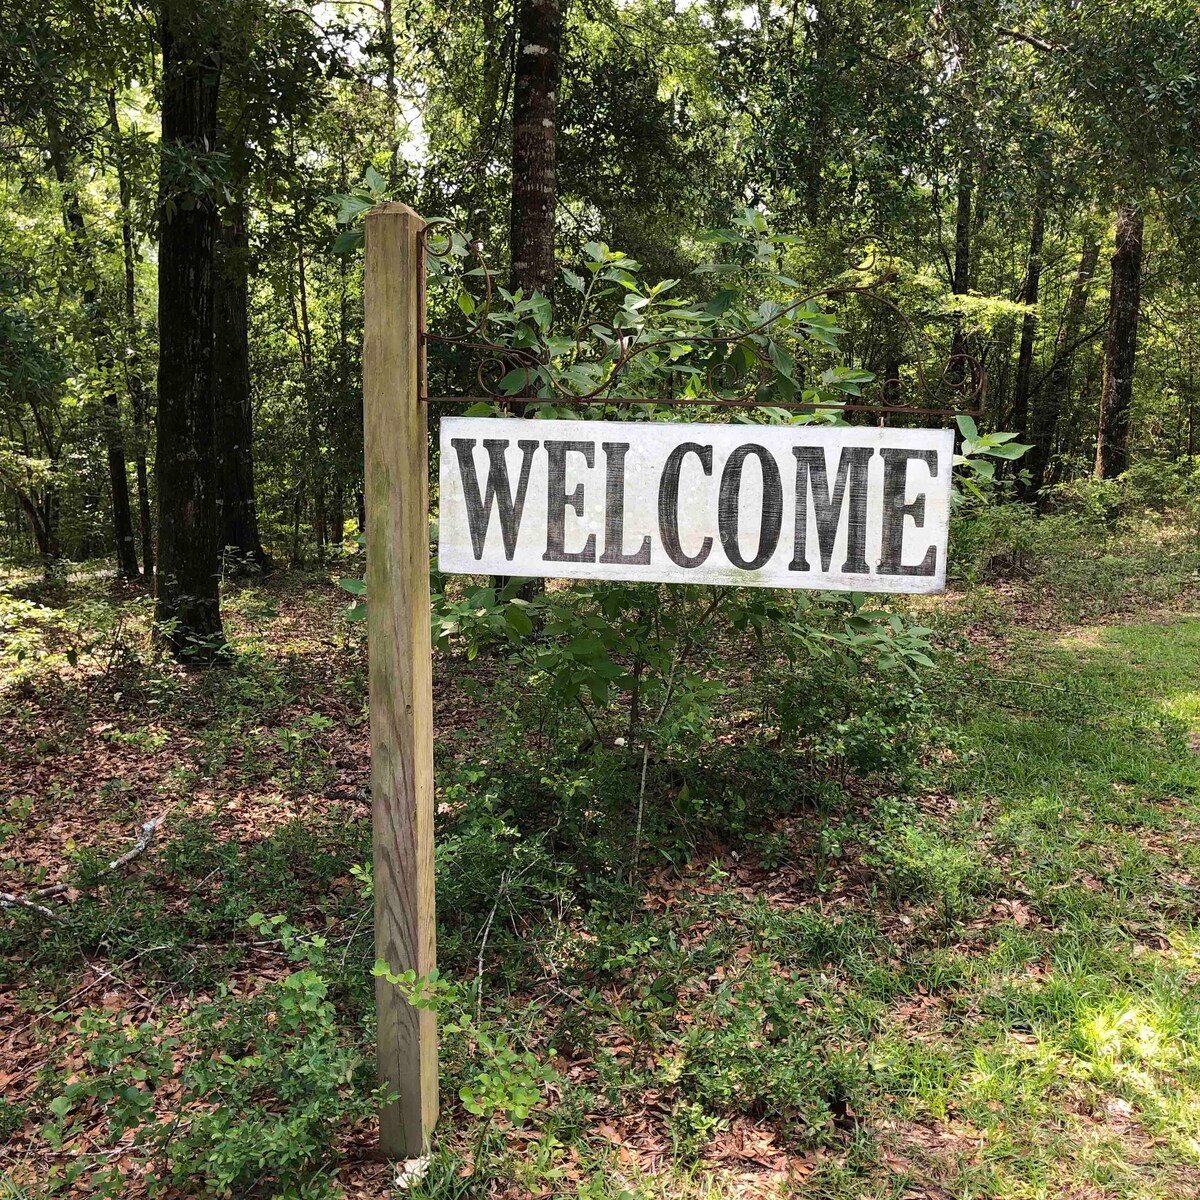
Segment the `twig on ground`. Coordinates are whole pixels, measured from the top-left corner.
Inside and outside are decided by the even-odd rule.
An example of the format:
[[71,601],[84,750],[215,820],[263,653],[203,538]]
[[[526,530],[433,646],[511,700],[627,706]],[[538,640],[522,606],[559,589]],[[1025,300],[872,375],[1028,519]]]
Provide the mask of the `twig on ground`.
[[[637,873],[640,857],[648,763],[651,744],[651,737],[645,737],[643,744],[643,751],[641,767],[633,860],[629,878],[631,885]],[[656,731],[662,720],[673,694],[676,669],[682,660],[681,655],[672,662],[664,698],[655,719],[654,726]]]
[[[61,895],[67,892],[72,885],[65,881],[33,890],[28,896],[20,896],[0,891],[0,908],[20,908],[34,912],[44,919],[61,923],[64,917],[38,901]],[[119,870],[133,862],[149,848],[157,832],[172,810],[173,805],[158,816],[145,822],[133,846],[130,850],[108,863],[104,871],[105,875]]]
[[[476,1023],[481,1020],[484,960],[488,938],[490,931],[500,900],[500,894],[498,893],[487,919],[481,936],[481,940],[477,962],[476,989]],[[500,884],[503,888],[503,878]]]
[[60,923],[65,919],[49,908],[30,899],[5,892],[0,892],[0,908],[19,908],[34,912],[45,920]]
[[116,871],[127,865],[146,851],[158,830],[172,809],[168,807],[160,816],[144,823],[133,848],[123,855],[109,863],[107,868],[108,872]]

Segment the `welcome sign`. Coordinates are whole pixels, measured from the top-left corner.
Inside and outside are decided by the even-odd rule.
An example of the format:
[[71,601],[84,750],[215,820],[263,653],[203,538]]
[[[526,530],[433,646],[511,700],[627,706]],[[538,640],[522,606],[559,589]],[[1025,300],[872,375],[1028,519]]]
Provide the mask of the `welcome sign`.
[[440,427],[439,568],[448,573],[765,586],[837,590],[932,593],[944,588],[953,450],[953,432],[858,427],[766,426],[446,417]]

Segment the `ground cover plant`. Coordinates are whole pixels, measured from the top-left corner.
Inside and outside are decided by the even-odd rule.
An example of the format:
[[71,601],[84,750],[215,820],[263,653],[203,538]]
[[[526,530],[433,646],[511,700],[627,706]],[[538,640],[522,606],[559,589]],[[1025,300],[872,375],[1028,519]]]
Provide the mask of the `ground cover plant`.
[[[1158,1196],[1191,1194],[1200,1176],[1194,1129],[1200,1090],[1195,936],[1200,720],[1195,542],[1184,517],[1156,522],[1140,507],[1016,558],[994,551],[1000,519],[957,531],[956,573],[974,582],[883,624],[922,657],[879,666],[892,644],[853,647],[854,600],[814,597],[804,616],[811,644],[795,639],[775,598],[751,595],[699,622],[711,596],[667,595],[657,631],[647,621],[642,718],[630,722],[631,682],[604,679],[605,594],[553,590],[530,607],[544,630],[531,638],[455,587],[437,607],[439,978],[406,985],[412,999],[438,1008],[443,1030],[443,1119],[432,1159],[407,1193],[432,1196]],[[146,600],[98,577],[49,591],[22,580],[4,588],[4,890],[47,910],[7,909],[0,940],[4,1195],[377,1195],[392,1185],[393,1167],[373,1160],[372,957],[363,640],[329,578],[291,574],[229,589],[232,642],[223,666],[179,669],[154,652]],[[663,703],[674,628],[688,629],[688,696]],[[108,864],[138,846],[145,821],[160,818],[145,847],[119,869]],[[622,588],[621,613],[651,601]]]

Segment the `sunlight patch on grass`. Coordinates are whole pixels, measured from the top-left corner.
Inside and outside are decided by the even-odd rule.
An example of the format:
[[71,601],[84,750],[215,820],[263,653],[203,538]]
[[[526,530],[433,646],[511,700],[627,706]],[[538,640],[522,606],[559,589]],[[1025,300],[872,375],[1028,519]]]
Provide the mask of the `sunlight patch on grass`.
[[1117,1003],[1095,1012],[1081,1020],[1078,1032],[1081,1055],[1091,1069],[1115,1074],[1122,1065],[1134,1063],[1150,1068],[1166,1068],[1175,1060],[1176,1054],[1170,1049],[1168,1040],[1160,1026],[1158,1015],[1135,1003]]

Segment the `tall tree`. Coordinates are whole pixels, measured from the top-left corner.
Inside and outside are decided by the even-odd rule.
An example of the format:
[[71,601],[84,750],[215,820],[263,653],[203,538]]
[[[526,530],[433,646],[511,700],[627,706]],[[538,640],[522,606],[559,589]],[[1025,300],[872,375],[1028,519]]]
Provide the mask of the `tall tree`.
[[1037,308],[1041,275],[1049,185],[1049,161],[1043,164],[1035,191],[1026,270],[1021,291],[1021,303],[1027,307],[1022,320],[1016,379],[1009,425],[1020,434],[1025,434],[1029,416],[1029,398],[1032,375],[1034,343],[1037,321]]
[[[972,206],[974,193],[974,169],[969,157],[964,159],[959,168],[957,179],[954,234],[954,255],[951,292],[956,296],[966,295],[970,292],[971,259]],[[967,376],[968,349],[962,314],[956,311],[953,321],[950,357],[948,375],[952,382],[961,383]]]
[[181,0],[162,0],[160,15],[162,59],[162,134],[160,154],[159,322],[160,352],[156,463],[159,505],[159,570],[156,617],[175,656],[212,657],[222,634],[219,600],[219,550],[213,384],[213,292],[217,210],[205,166],[216,148],[220,63],[213,17]]
[[249,248],[244,208],[236,204],[230,206],[221,225],[214,269],[214,334],[213,379],[221,545],[239,561],[266,567],[267,559],[259,535],[253,464],[253,430],[248,329]]
[[562,35],[562,13],[559,0],[520,0],[514,95],[512,151],[512,183],[510,229],[511,286],[528,294],[535,290],[550,295],[555,280],[556,114]]
[[1089,230],[1085,234],[1079,263],[1055,341],[1054,356],[1046,373],[1032,395],[1031,448],[1025,464],[1030,476],[1030,492],[1035,495],[1047,482],[1049,464],[1061,415],[1068,399],[1072,374],[1072,366],[1086,307],[1088,291],[1092,281],[1099,252],[1099,239]]
[[[251,0],[237,8],[238,20],[225,21],[221,29],[222,73],[218,123],[224,180],[214,282],[214,382],[222,546],[231,548],[237,561],[266,567],[268,560],[260,539],[256,487],[248,327],[249,287],[254,259],[248,234],[253,203],[264,210],[264,240],[280,228],[271,219],[271,200],[304,177],[298,168],[294,145],[295,131],[305,129],[320,104],[324,85],[319,44],[306,13],[262,0]],[[286,157],[279,154],[277,142],[286,139],[290,151]],[[306,393],[312,365],[305,358]],[[303,199],[312,206],[317,198],[302,191]]]
[[58,112],[52,103],[45,108],[47,146],[52,167],[62,193],[64,226],[71,241],[77,270],[81,273],[83,306],[92,326],[93,351],[102,392],[102,419],[108,469],[118,574],[125,579],[136,579],[139,573],[132,521],[126,457],[117,387],[118,376],[111,329],[99,295],[95,262]]
[[[510,288],[529,294],[536,292],[551,295],[556,275],[555,253],[556,187],[556,124],[562,36],[562,13],[559,0],[520,0],[514,87],[511,170],[512,174],[510,214]],[[521,594],[529,599],[542,589],[541,581],[530,581]],[[508,585],[507,577],[496,577],[497,591]]]
[[1112,259],[1108,325],[1104,346],[1104,370],[1094,472],[1097,479],[1113,478],[1127,468],[1129,460],[1129,432],[1140,307],[1141,271],[1143,248],[1144,214],[1139,204],[1123,203],[1118,209],[1115,233],[1115,249]]
[[147,387],[141,371],[136,304],[136,258],[132,204],[132,189],[114,90],[110,89],[107,96],[108,113],[118,187],[122,247],[124,340],[123,357],[126,386],[133,414],[134,430],[134,452],[143,568],[147,582],[153,579],[155,568],[154,537],[149,489],[147,455]]

